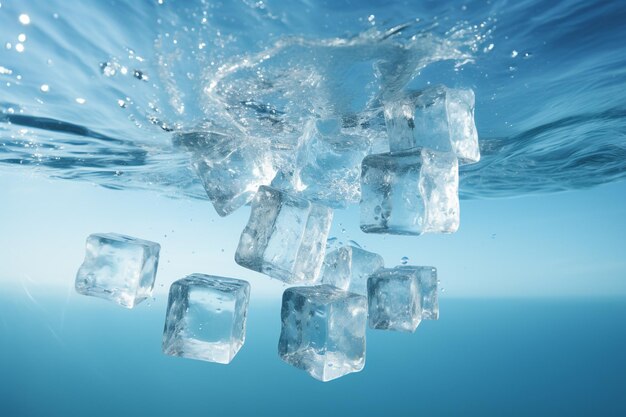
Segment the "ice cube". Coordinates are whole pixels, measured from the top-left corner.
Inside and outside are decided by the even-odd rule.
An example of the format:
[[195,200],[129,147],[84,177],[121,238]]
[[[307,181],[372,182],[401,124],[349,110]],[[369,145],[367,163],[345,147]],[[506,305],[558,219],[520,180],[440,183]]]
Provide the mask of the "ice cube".
[[331,285],[341,289],[365,296],[367,296],[367,279],[373,273],[384,266],[383,258],[379,255],[356,247],[351,245],[346,245],[328,253],[325,258],[321,274],[321,283]]
[[343,124],[350,122],[337,119],[324,119],[307,125],[301,143],[296,169],[295,188],[304,198],[337,208],[342,208],[352,203],[358,203],[360,196],[360,180],[361,163],[363,159],[369,152],[371,145],[369,140],[366,136],[357,134],[355,129],[344,128]]
[[157,270],[160,247],[158,243],[140,239],[115,233],[97,233],[89,235],[86,242],[86,253],[84,261],[77,273],[75,284],[76,291],[80,294],[94,296],[111,300],[127,308],[132,308],[145,299],[151,296]]
[[409,268],[394,268],[392,269],[382,269],[370,276],[367,283],[368,295],[368,304],[369,326],[374,329],[393,330],[405,332],[414,332],[422,318],[420,283],[420,271]]
[[257,271],[289,283],[311,283],[317,280],[324,259],[326,242],[332,219],[332,210],[328,208],[288,194],[270,187],[262,186],[252,201],[252,207],[249,221],[241,236],[234,260],[240,265],[252,270]]
[[422,147],[430,148],[438,151],[455,153],[461,164],[477,163],[480,159],[477,133],[474,121],[474,106],[475,98],[472,89],[452,89],[442,86],[436,86],[421,91],[408,93],[385,103],[384,112],[389,136],[390,150],[394,152],[400,152]]
[[245,342],[246,321],[250,287],[249,283],[243,280],[200,274],[192,274],[173,283],[170,289],[163,338],[163,352],[168,355],[225,364],[229,364]]
[[175,145],[184,147],[192,153],[192,166],[199,177],[214,208],[220,216],[226,216],[247,203],[252,199],[259,186],[270,184],[276,173],[270,153],[269,144],[265,139],[237,137],[235,133],[223,133],[211,131],[202,131],[178,134],[174,139]]
[[454,233],[459,227],[458,171],[457,159],[453,154],[437,152],[427,149],[398,154],[388,153],[367,156],[363,161],[361,183],[362,194],[361,201],[361,230],[370,233],[384,233],[406,235],[417,235],[428,232],[433,233]]
[[439,316],[438,293],[438,286],[437,269],[430,266],[419,266],[404,265],[394,268],[400,270],[412,271],[417,275],[420,286],[421,316],[422,320],[438,320]]
[[311,287],[293,287],[286,290],[283,295],[281,312],[282,326],[278,349],[281,359],[298,368],[305,370],[313,377],[322,381],[328,381],[363,369],[365,362],[365,335],[367,316],[367,302],[364,296],[343,291],[328,285],[319,285]]

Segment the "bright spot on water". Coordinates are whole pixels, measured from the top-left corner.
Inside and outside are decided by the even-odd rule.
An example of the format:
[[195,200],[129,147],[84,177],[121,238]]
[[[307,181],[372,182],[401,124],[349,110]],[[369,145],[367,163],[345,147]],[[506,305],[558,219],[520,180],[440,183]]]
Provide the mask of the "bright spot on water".
[[117,102],[118,106],[122,108],[125,108],[126,106],[126,102],[124,100],[120,99],[118,99]]
[[83,98],[77,98],[75,99],[76,103],[83,105],[81,104],[85,104],[86,100]]
[[511,58],[513,58],[517,57],[519,53],[517,52],[519,51],[513,50],[511,53]]
[[401,261],[402,265],[406,265],[408,263],[409,259],[407,256],[405,256],[401,258]]
[[19,43],[15,45],[15,50],[19,53],[23,52],[24,50],[25,49],[23,44]]
[[26,40],[26,35],[22,33],[18,35],[18,38],[19,42],[25,42]]
[[49,90],[49,86],[47,84],[43,84],[40,86],[40,90],[45,93],[47,93]]
[[30,24],[30,17],[26,14],[21,14],[19,17],[19,22],[24,25],[26,25]]

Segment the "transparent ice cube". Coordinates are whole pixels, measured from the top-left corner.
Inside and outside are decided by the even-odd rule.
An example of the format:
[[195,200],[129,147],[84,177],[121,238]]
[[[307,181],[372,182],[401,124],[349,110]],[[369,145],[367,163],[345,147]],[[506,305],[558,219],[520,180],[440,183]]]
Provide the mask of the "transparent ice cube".
[[370,233],[384,233],[406,235],[418,235],[424,233],[453,233],[459,228],[460,212],[458,194],[458,165],[456,157],[452,154],[438,152],[427,149],[420,149],[412,152],[369,155],[363,160],[361,183],[362,194],[360,206],[361,210],[361,230]]
[[350,122],[337,119],[319,120],[315,123],[309,123],[305,129],[300,148],[296,169],[295,183],[294,187],[304,198],[337,208],[345,207],[349,204],[358,202],[360,197],[360,179],[361,163],[364,157],[369,153],[371,146],[370,141],[366,136],[357,134],[355,128],[343,128],[343,124]]
[[361,295],[367,296],[367,279],[373,273],[384,266],[383,258],[379,255],[351,245],[346,245],[328,253],[325,258],[321,276],[321,283],[326,284]]
[[404,265],[396,267],[396,269],[409,271],[413,271],[417,276],[419,281],[420,287],[421,315],[422,320],[438,320],[439,316],[438,291],[438,286],[437,269],[430,266],[419,266]]
[[211,131],[202,131],[178,134],[174,139],[175,145],[183,147],[191,152],[192,166],[200,179],[212,204],[220,216],[226,216],[247,203],[252,199],[259,186],[270,184],[276,173],[270,153],[269,144],[266,140],[255,138],[238,137],[235,133],[223,133]]
[[326,241],[332,220],[332,210],[328,208],[278,190],[262,185],[253,200],[249,222],[243,232],[235,256],[235,261],[240,265],[252,270],[257,271],[289,283],[309,283],[317,281],[324,258]]
[[442,152],[452,152],[457,156],[460,164],[476,163],[480,160],[478,137],[474,120],[474,106],[475,98],[472,89],[452,89],[442,86],[436,86],[420,91],[407,93],[399,97],[395,97],[385,103],[384,112],[389,136],[390,150],[395,153],[422,147],[430,148]]
[[94,296],[111,300],[127,308],[132,308],[145,299],[151,296],[158,265],[160,245],[157,243],[115,233],[98,233],[88,236],[86,243],[86,253],[84,261],[77,273],[75,284],[76,291],[81,294]]
[[170,289],[163,338],[163,352],[170,355],[224,364],[229,364],[245,342],[246,321],[250,287],[249,283],[243,280],[200,274],[192,274],[173,283]]
[[322,381],[328,381],[363,369],[365,362],[365,335],[367,316],[367,302],[364,296],[343,291],[328,285],[321,285],[310,287],[293,287],[286,290],[283,295],[281,314],[282,326],[278,349],[280,357],[286,362],[298,368],[305,370],[313,377]]
[[374,329],[393,330],[405,332],[414,332],[422,318],[420,283],[419,271],[408,268],[395,268],[391,269],[382,269],[370,276],[368,280],[368,304],[369,326]]

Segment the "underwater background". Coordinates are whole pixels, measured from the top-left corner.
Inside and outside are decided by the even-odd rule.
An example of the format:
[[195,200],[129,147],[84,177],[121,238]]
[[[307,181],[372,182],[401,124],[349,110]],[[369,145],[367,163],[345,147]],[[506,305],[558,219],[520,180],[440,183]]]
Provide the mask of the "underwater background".
[[[20,1],[0,0],[0,416],[135,415],[407,415],[618,416],[626,414],[626,327],[626,42],[626,6],[620,1],[270,1]],[[216,214],[189,164],[189,155],[172,140],[177,134],[207,127],[207,123],[231,123],[250,137],[277,137],[299,131],[298,119],[313,111],[338,110],[364,122],[364,133],[375,142],[385,128],[379,110],[379,82],[371,62],[409,62],[396,81],[413,89],[437,83],[474,89],[482,160],[460,169],[461,227],[457,234],[413,237],[368,235],[358,230],[358,206],[336,211],[331,236],[381,254],[389,266],[403,262],[436,266],[441,280],[440,320],[422,322],[413,335],[367,330],[367,362],[364,371],[324,384],[282,362],[277,354],[282,283],[235,265],[233,255],[250,210],[246,207],[223,219]],[[160,353],[168,285],[194,271],[246,279],[252,286],[245,345],[229,366],[168,357]],[[83,258],[86,235],[112,231],[160,242],[163,248],[153,298],[130,310],[74,292],[74,277]],[[326,81],[315,89],[303,82],[318,77]]]

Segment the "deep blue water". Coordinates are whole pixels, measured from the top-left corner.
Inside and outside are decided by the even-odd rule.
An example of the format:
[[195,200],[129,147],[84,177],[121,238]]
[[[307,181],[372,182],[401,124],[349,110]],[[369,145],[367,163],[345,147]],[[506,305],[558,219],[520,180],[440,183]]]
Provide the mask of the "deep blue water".
[[622,299],[528,299],[506,300],[472,299],[443,299],[440,321],[422,323],[414,334],[367,331],[367,364],[363,371],[329,383],[318,382],[279,360],[277,353],[280,308],[276,303],[254,302],[249,315],[247,341],[233,362],[228,366],[168,357],[160,352],[165,296],[132,312],[100,300],[73,295],[67,299],[61,296],[38,297],[36,304],[19,295],[3,296],[0,305],[0,370],[0,408],[2,416],[65,416],[69,415],[118,416],[170,416],[317,415],[472,416],[500,415],[515,416],[620,416],[626,413],[623,394],[626,389],[625,332],[621,330],[626,316],[626,302]]

